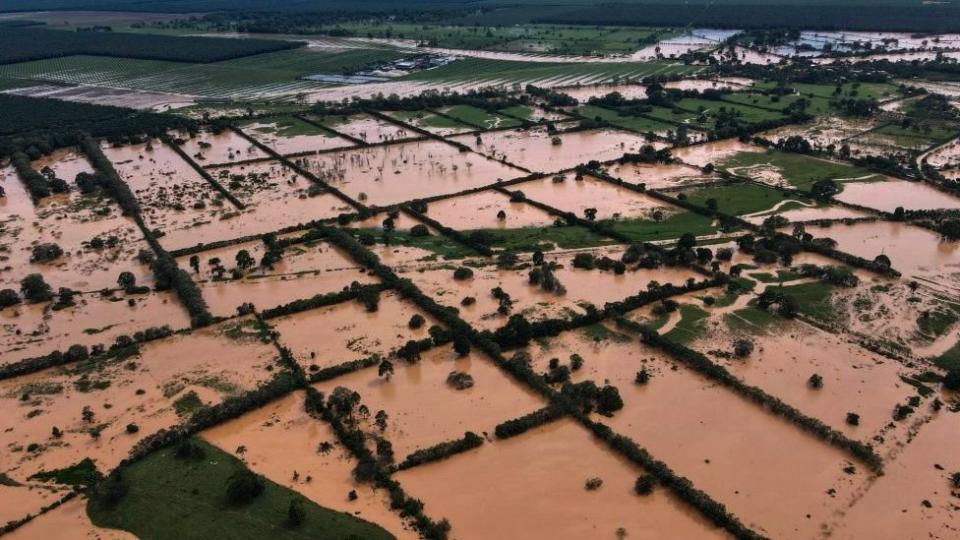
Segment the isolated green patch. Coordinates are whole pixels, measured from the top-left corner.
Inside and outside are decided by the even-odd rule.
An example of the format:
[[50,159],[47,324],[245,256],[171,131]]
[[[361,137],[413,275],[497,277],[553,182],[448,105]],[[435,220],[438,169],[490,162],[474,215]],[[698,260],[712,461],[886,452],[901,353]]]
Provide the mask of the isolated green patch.
[[[321,507],[293,491],[262,478],[264,491],[248,503],[240,506],[228,504],[226,490],[231,474],[247,469],[239,460],[200,439],[193,439],[192,443],[203,450],[203,457],[177,459],[175,447],[157,451],[123,470],[122,485],[126,487],[126,492],[114,507],[106,507],[93,499],[87,504],[87,513],[96,526],[126,530],[143,540],[230,538],[243,540],[312,538],[335,540],[357,539],[387,540],[395,537],[376,525],[350,515]],[[288,522],[288,510],[292,500],[299,500],[305,512],[304,519],[298,527]]]

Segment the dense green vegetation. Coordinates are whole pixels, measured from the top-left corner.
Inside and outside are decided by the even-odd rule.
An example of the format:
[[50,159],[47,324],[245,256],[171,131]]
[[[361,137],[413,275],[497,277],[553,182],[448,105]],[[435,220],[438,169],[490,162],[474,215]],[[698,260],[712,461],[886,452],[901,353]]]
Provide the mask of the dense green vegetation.
[[636,242],[648,242],[662,240],[676,239],[686,233],[696,236],[703,236],[715,233],[717,229],[713,226],[711,218],[691,212],[678,212],[670,215],[661,221],[642,219],[626,219],[601,222],[609,225],[613,231],[625,236]]
[[740,215],[763,211],[771,208],[781,201],[796,197],[795,195],[786,194],[774,189],[755,184],[738,184],[727,186],[706,188],[691,193],[686,196],[688,202],[704,207],[710,207],[708,201],[712,200],[716,201],[716,206],[719,211],[727,214]]
[[[247,501],[231,503],[228,494],[231,478],[248,470],[241,461],[200,439],[191,439],[189,444],[199,449],[200,455],[178,456],[178,448],[164,448],[123,469],[119,477],[121,495],[114,502],[103,496],[94,497],[88,504],[88,514],[96,526],[127,530],[143,540],[220,538],[253,539],[271,538],[392,539],[392,535],[377,526],[350,515],[321,507],[301,495],[261,477],[257,477],[262,485],[262,492]],[[297,525],[290,522],[290,501],[298,501],[304,512],[302,521]]]
[[188,37],[175,37],[147,34],[131,34],[107,32],[80,32],[56,31],[37,28],[6,28],[0,35],[0,64],[5,64],[72,55],[93,55],[187,62],[212,62],[284,49],[299,47],[300,43],[287,41]]

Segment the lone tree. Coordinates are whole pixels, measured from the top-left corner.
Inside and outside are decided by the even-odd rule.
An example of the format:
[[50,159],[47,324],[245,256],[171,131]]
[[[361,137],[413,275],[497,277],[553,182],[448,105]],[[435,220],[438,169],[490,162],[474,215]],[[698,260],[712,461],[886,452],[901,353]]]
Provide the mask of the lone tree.
[[133,273],[128,271],[124,271],[119,274],[117,281],[118,286],[125,291],[129,291],[135,287],[136,287],[136,278]]
[[746,358],[752,353],[754,349],[754,345],[752,341],[745,339],[739,339],[734,342],[734,354],[739,358]]
[[44,263],[53,261],[61,257],[64,253],[61,247],[54,243],[45,243],[34,246],[32,250],[30,261],[34,263]]
[[238,252],[235,257],[236,264],[238,269],[243,270],[251,267],[255,265],[256,261],[250,254],[247,250],[243,249]]
[[198,255],[192,255],[189,260],[189,264],[192,269],[193,269],[195,273],[199,273],[200,260]]
[[23,297],[27,302],[34,303],[42,302],[51,300],[54,295],[52,288],[45,281],[41,274],[36,273],[28,275],[21,280],[21,293]]
[[9,288],[0,290],[0,309],[13,306],[19,304],[21,300],[18,294],[15,290]]
[[384,378],[388,382],[394,373],[394,367],[392,363],[388,360],[384,358],[379,365],[378,370],[378,376]]

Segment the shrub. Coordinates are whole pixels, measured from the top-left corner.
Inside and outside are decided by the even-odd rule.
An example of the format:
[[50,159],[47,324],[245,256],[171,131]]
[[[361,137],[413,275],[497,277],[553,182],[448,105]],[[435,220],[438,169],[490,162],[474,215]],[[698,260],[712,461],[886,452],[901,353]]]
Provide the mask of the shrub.
[[648,495],[652,493],[657,483],[656,477],[651,474],[646,474],[637,478],[634,488],[636,493],[639,495]]
[[580,268],[588,270],[592,270],[595,266],[595,262],[594,257],[591,253],[579,253],[574,256],[573,262],[573,266],[576,268]]
[[408,323],[408,327],[411,329],[418,329],[422,327],[426,322],[423,316],[419,314],[414,314],[411,318]]
[[245,469],[241,469],[233,473],[229,478],[226,493],[228,502],[233,505],[240,505],[249,503],[261,494],[264,489],[264,484],[260,477],[250,471]]
[[473,271],[469,268],[461,266],[455,270],[453,275],[454,279],[460,281],[469,279],[473,277]]
[[602,478],[597,477],[593,477],[588,479],[585,483],[585,489],[589,491],[593,491],[598,489],[602,486],[603,482]]
[[288,525],[292,527],[299,527],[304,521],[306,517],[306,512],[302,501],[298,499],[292,499],[289,503],[287,521]]
[[0,290],[0,309],[10,307],[21,303],[20,297],[16,291],[8,288]]
[[808,380],[808,384],[811,388],[816,389],[820,389],[823,385],[823,381],[822,377],[818,374],[812,374]]
[[56,243],[45,243],[43,244],[39,244],[33,247],[30,259],[30,262],[37,263],[45,263],[53,261],[63,256],[64,252]]
[[461,334],[457,334],[453,339],[453,346],[455,351],[459,356],[464,357],[470,353],[471,347],[469,339],[465,336]]
[[846,415],[846,423],[850,425],[855,426],[859,425],[860,419],[860,415],[852,412],[848,412]]
[[754,348],[754,344],[752,341],[745,339],[737,339],[734,343],[734,355],[740,358],[746,358],[753,352]]
[[474,379],[470,374],[463,372],[451,371],[446,379],[446,383],[453,388],[457,390],[464,390],[474,386]]
[[950,390],[956,391],[960,391],[960,368],[954,368],[949,371],[943,379],[942,383],[944,387]]
[[52,288],[44,280],[43,275],[34,273],[28,275],[21,280],[21,293],[24,299],[31,303],[37,303],[51,300],[54,295]]
[[422,224],[418,224],[413,226],[410,230],[410,235],[413,237],[423,237],[430,236],[429,228]]

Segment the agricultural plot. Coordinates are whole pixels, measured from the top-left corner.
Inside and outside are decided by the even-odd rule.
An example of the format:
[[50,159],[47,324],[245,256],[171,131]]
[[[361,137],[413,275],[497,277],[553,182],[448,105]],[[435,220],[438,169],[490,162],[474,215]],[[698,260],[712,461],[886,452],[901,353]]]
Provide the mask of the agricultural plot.
[[205,166],[222,164],[260,158],[265,156],[255,145],[232,130],[224,130],[218,133],[202,132],[192,136],[188,134],[174,134],[182,149],[195,161]]
[[458,106],[447,107],[440,110],[441,113],[467,125],[474,126],[480,129],[489,129],[512,128],[520,126],[523,123],[517,119],[495,113],[491,113],[475,107],[467,105],[456,105]]
[[609,124],[615,127],[641,133],[653,133],[660,136],[666,136],[674,131],[677,126],[654,120],[640,116],[625,116],[615,111],[595,106],[587,105],[577,109],[576,113],[584,117],[601,121]]
[[170,427],[204,407],[253,388],[271,376],[265,368],[272,364],[276,353],[272,346],[262,344],[249,325],[240,320],[217,327],[108,352],[68,366],[48,370],[3,382],[0,394],[10,415],[0,438],[10,457],[4,464],[4,474],[22,483],[40,484],[31,475],[67,468],[89,458],[99,470],[110,470],[122,460],[140,439],[136,434],[142,428],[146,434]]
[[606,168],[607,173],[622,180],[635,184],[643,184],[646,188],[657,189],[664,189],[681,187],[688,184],[700,184],[718,181],[719,177],[704,172],[698,167],[680,164],[613,163]]
[[549,87],[568,86],[578,84],[599,84],[612,82],[639,81],[646,77],[658,75],[664,76],[689,74],[697,71],[698,67],[678,64],[651,62],[606,62],[562,63],[519,61],[478,58],[467,58],[441,67],[407,76],[404,80],[415,82],[468,82],[479,85],[506,84],[520,83]]
[[356,114],[349,116],[332,116],[315,119],[324,125],[338,132],[373,144],[396,141],[417,136],[417,134],[397,125],[368,114]]
[[[458,230],[501,229],[512,229],[528,227],[543,227],[550,226],[556,221],[556,217],[541,209],[522,202],[513,202],[510,197],[498,191],[489,190],[481,192],[442,200],[430,203],[427,215],[448,227]],[[520,185],[528,186],[529,182]]]
[[[146,245],[132,220],[122,216],[118,207],[100,190],[86,195],[76,191],[47,198],[38,205],[34,205],[15,171],[6,168],[1,173],[8,213],[4,216],[0,230],[1,259],[4,270],[0,275],[0,287],[18,288],[21,279],[32,273],[41,273],[55,290],[65,287],[78,291],[93,291],[116,288],[119,272],[130,271],[141,285],[150,285],[153,279],[146,267],[135,258]],[[64,149],[31,164],[35,171],[43,170],[73,186],[78,173],[92,173],[92,168],[83,156],[70,149]]]
[[416,307],[400,298],[395,292],[382,292],[378,307],[374,312],[357,300],[285,316],[271,321],[271,325],[279,334],[279,341],[291,350],[296,359],[308,373],[377,355],[384,358],[411,339],[421,339],[429,337],[428,330],[433,323],[429,322],[417,329],[410,329],[408,323],[414,315],[419,314],[429,321]]
[[841,193],[834,197],[838,200],[892,213],[899,207],[908,210],[939,209],[955,209],[960,208],[960,199],[937,189],[926,184],[901,180],[891,180],[880,182],[845,182]]
[[757,184],[745,183],[718,187],[708,187],[683,193],[689,202],[705,207],[715,206],[721,212],[734,215],[748,215],[758,213],[767,213],[783,205],[793,204],[794,198],[789,194]]
[[[352,262],[334,248],[322,242],[307,242],[286,247],[279,255],[280,261],[265,264],[266,245],[259,240],[225,248],[206,251],[196,257],[196,271],[191,268],[192,256],[183,256],[178,261],[182,267],[193,270],[195,280],[199,282],[204,296],[216,316],[233,316],[242,304],[252,304],[260,310],[272,308],[297,300],[319,295],[339,292],[355,282],[365,284],[375,281],[356,268]],[[240,252],[247,251],[247,257]]]
[[[688,513],[663,489],[638,501],[631,492],[634,479],[645,471],[608,453],[584,430],[569,420],[562,420],[508,440],[496,442],[442,462],[415,468],[398,474],[399,480],[416,496],[423,499],[426,504],[455,521],[462,538],[508,537],[537,537],[566,539],[615,536],[617,529],[633,536],[686,535],[701,538],[722,537],[718,530]],[[490,470],[503,471],[504,491],[498,495],[482,490],[458,491],[439,478],[460,477],[470,483],[483,482],[477,475]],[[499,516],[497,520],[484,519],[474,510],[478,507],[488,508]],[[584,490],[584,484],[592,478],[600,478],[603,485],[594,491]],[[548,488],[557,498],[545,500],[537,494]]]
[[[327,509],[353,516],[364,521],[377,524],[399,540],[414,540],[418,537],[397,514],[390,511],[388,497],[382,490],[378,491],[356,481],[352,472],[357,463],[336,440],[336,434],[328,424],[310,416],[305,412],[303,392],[297,392],[231,421],[201,433],[201,438],[231,456],[239,447],[245,450],[237,455],[251,470]],[[323,454],[317,450],[325,443],[331,445],[331,449]],[[348,496],[352,491],[358,496],[351,501]]]
[[532,171],[551,172],[563,171],[592,160],[605,161],[619,158],[625,153],[636,152],[649,143],[641,136],[634,134],[607,129],[551,134],[544,127],[528,130],[501,131],[483,134],[479,137],[471,136],[454,137],[450,139],[469,146],[476,151],[495,159],[524,167]]
[[306,158],[306,167],[321,179],[338,188],[357,200],[377,205],[386,205],[443,194],[454,193],[525,175],[522,171],[474,153],[465,153],[453,146],[436,140],[428,140],[387,146],[364,148]]
[[397,111],[393,112],[389,112],[388,116],[436,135],[446,136],[475,131],[480,128],[476,126],[468,124],[454,118],[433,113],[429,111]]
[[300,119],[288,116],[276,118],[259,119],[253,122],[240,126],[246,133],[265,145],[282,155],[293,154],[301,154],[354,146],[350,141]]
[[[462,437],[466,431],[486,437],[492,436],[496,425],[506,419],[518,417],[542,408],[545,404],[542,398],[531,391],[519,386],[498,370],[491,360],[478,351],[460,358],[449,345],[422,354],[421,360],[414,365],[399,359],[395,364],[394,373],[388,377],[379,377],[376,369],[366,369],[314,386],[328,396],[338,385],[359,392],[362,402],[372,411],[385,411],[389,419],[383,435],[390,440],[398,462],[402,462],[405,458],[417,450]],[[451,373],[468,374],[473,385],[463,389],[447,381]]]
[[780,187],[791,187],[808,192],[816,180],[828,179],[837,182],[868,181],[883,181],[883,176],[867,170],[828,160],[807,156],[769,150],[765,152],[740,152],[717,164],[732,173],[745,176],[761,182]]

